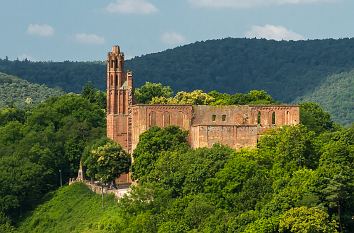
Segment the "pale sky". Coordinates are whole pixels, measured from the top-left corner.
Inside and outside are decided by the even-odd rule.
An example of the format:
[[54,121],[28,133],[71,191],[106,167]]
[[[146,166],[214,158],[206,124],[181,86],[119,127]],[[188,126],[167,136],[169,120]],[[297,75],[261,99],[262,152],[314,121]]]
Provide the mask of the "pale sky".
[[128,58],[154,52],[158,52],[170,48],[199,41],[229,37],[252,37],[280,40],[293,40],[335,38],[354,37],[354,0],[54,0],[0,0],[0,25],[1,31],[0,58],[7,56],[11,59],[21,59],[28,58],[35,61],[48,60],[58,61],[69,60],[87,61],[104,60],[107,52],[113,44],[119,44]]

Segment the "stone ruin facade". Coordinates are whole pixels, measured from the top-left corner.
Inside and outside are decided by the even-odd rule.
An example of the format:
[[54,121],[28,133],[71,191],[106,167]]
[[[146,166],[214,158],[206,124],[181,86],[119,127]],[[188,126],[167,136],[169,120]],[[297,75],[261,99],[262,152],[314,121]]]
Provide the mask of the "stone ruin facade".
[[[245,105],[239,106],[235,105],[225,106],[185,105],[149,105],[135,104],[133,94],[133,77],[132,72],[124,72],[124,55],[118,46],[113,46],[112,51],[108,53],[107,62],[107,137],[120,144],[127,152],[132,153],[138,144],[140,135],[153,126],[164,127],[171,125],[177,126],[189,132],[189,142],[192,148],[209,147],[216,143],[224,144],[232,148],[238,149],[248,147],[255,147],[260,136],[267,130],[276,127],[299,124],[299,106],[293,105],[259,105],[251,106]],[[129,175],[120,177],[120,182],[129,181]]]

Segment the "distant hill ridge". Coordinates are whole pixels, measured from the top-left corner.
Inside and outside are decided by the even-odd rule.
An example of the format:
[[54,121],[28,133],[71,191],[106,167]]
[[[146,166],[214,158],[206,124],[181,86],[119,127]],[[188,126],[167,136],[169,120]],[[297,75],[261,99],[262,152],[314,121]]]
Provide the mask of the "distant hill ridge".
[[50,97],[54,96],[58,96],[64,94],[62,90],[46,87],[48,86],[38,84],[34,84],[27,81],[11,75],[3,74],[5,73],[0,73],[0,108],[4,107],[15,106],[21,108],[30,107],[35,105],[41,102]]
[[334,120],[348,126],[354,122],[354,69],[353,71],[336,74],[330,76],[319,86],[313,91],[295,100],[295,102],[316,102],[320,104],[327,111],[331,114]]
[[[126,62],[126,68],[133,71],[135,79],[135,86],[141,86],[145,81],[160,82],[166,85],[170,85],[175,91],[201,89],[207,91],[216,90],[229,93],[244,92],[254,89],[260,89],[265,90],[277,100],[288,103],[292,102],[316,90],[329,76],[354,69],[354,38],[298,41],[277,41],[261,39],[247,39],[225,38],[227,39],[211,40],[198,42],[157,53],[136,57]],[[17,75],[32,82],[45,84],[51,87],[60,87],[69,92],[80,92],[84,84],[89,81],[102,90],[105,90],[105,67],[104,62],[37,62],[0,60],[0,71]]]

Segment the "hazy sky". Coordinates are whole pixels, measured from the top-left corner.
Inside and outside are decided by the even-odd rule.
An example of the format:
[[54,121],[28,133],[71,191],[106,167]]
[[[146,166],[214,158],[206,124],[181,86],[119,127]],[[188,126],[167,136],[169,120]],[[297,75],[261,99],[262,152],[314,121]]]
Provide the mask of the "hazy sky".
[[0,0],[0,58],[7,56],[11,59],[49,60],[59,61],[68,60],[104,60],[107,52],[114,43],[120,45],[128,58],[148,53],[160,51],[196,41],[229,37],[254,37],[281,40],[292,40],[354,37],[354,0]]

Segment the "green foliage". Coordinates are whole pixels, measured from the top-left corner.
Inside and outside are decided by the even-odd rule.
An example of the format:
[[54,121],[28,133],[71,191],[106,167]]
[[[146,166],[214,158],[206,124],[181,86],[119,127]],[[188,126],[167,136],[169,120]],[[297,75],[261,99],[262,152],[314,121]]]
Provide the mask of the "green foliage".
[[84,85],[90,81],[95,86],[102,90],[106,87],[105,77],[106,67],[104,62],[73,62],[69,61],[59,62],[43,62],[21,61],[17,60],[13,61],[0,59],[0,72],[2,72],[20,77],[32,83],[44,84],[49,87],[55,88],[58,87],[69,93],[72,92],[79,93]]
[[353,150],[354,127],[316,134],[302,126],[294,126],[278,129],[261,138],[258,149],[236,151],[216,144],[211,148],[201,148],[193,150],[185,146],[185,133],[174,126],[168,132],[158,128],[153,128],[145,134],[139,144],[139,156],[152,164],[139,179],[139,185],[132,188],[131,194],[122,198],[117,203],[109,200],[106,209],[99,208],[99,196],[90,193],[79,184],[59,190],[49,202],[42,205],[20,225],[20,232],[39,232],[44,229],[55,232],[59,229],[80,232],[122,232],[126,233],[141,232],[242,232],[246,233],[261,232],[265,233],[286,232],[353,232],[354,226],[351,216],[353,216],[354,178],[353,164],[354,158]]
[[329,221],[329,215],[324,211],[318,208],[298,207],[300,208],[294,208],[287,211],[281,216],[279,226],[279,231],[282,232],[310,233],[316,233],[314,232],[323,233],[333,233],[338,232],[336,229],[336,225],[335,221]]
[[179,92],[173,97],[169,97],[167,98],[163,96],[159,97],[154,97],[150,102],[150,104],[180,104],[201,105],[207,105],[213,102],[214,98],[201,90],[195,90],[191,92]]
[[0,72],[0,109],[6,107],[10,107],[10,108],[14,107],[21,108],[29,108],[37,105],[47,99],[54,96],[59,96],[64,94],[64,92],[56,88],[49,88],[45,85],[33,84],[25,80],[20,79],[14,76],[8,75]]
[[[129,168],[129,157],[120,146],[103,137],[105,125],[105,113],[98,101],[101,94],[88,85],[84,89],[82,95],[71,94],[50,99],[27,112],[10,108],[0,110],[0,230],[13,231],[12,223],[19,226],[19,232],[65,231],[70,232],[334,232],[354,232],[352,217],[354,212],[354,126],[344,129],[334,126],[327,114],[314,104],[303,104],[301,116],[306,125],[288,126],[272,130],[260,138],[257,148],[235,151],[222,145],[215,145],[211,148],[190,149],[186,132],[173,125],[165,128],[153,127],[141,135],[139,143],[134,152],[133,174],[140,184],[118,202],[111,197],[106,201],[106,209],[100,208],[100,199],[81,185],[65,187],[46,197],[48,202],[41,205],[19,224],[19,219],[41,201],[44,195],[58,186],[58,169],[62,170],[64,181],[76,174],[80,160],[86,163],[89,175],[107,183]],[[247,94],[222,94],[217,92],[181,95],[181,100],[204,105],[209,97],[214,99],[207,104],[236,104],[258,102],[269,105],[274,101],[264,91],[252,91]]]
[[262,104],[260,105],[272,104],[276,103],[268,93],[263,90],[251,90],[250,92],[245,94],[239,93],[234,94],[220,93],[216,91],[212,91],[208,94],[213,97],[214,97],[215,101],[211,104],[214,105],[244,105],[248,104],[251,105]]
[[320,104],[324,109],[330,113],[333,118],[333,120],[342,124],[349,126],[354,120],[353,101],[354,103],[354,70],[349,72],[345,72],[328,76],[324,82],[319,85],[314,91],[296,99],[297,102],[315,102]]
[[215,175],[215,176],[207,181],[206,188],[210,195],[214,196],[214,202],[219,204],[218,205],[235,213],[240,213],[254,209],[258,201],[271,192],[271,187],[272,181],[267,170],[255,160],[250,160],[247,153],[254,153],[252,152],[245,151],[237,153],[228,160],[224,168],[219,170]]
[[107,183],[112,181],[120,175],[129,171],[131,160],[130,155],[125,152],[120,145],[108,139],[103,141],[101,140],[96,144],[90,147],[85,162],[87,169],[87,174],[91,177],[102,182]]
[[321,133],[325,131],[330,130],[334,128],[334,124],[329,114],[322,109],[318,104],[314,103],[303,103],[301,104],[300,105],[300,120],[301,124],[305,125],[308,129],[313,131],[317,133]]
[[[170,86],[176,91],[191,91],[197,89],[201,89],[207,92],[214,90],[229,93],[246,93],[252,90],[264,90],[278,100],[285,103],[304,101],[314,101],[319,103],[332,114],[335,121],[349,126],[353,120],[353,74],[354,60],[352,55],[354,51],[354,38],[296,41],[279,41],[260,39],[247,39],[225,38],[225,39],[202,41],[157,53],[136,57],[126,62],[126,68],[133,71],[136,86],[140,86],[148,81]],[[89,82],[101,90],[106,89],[106,81],[105,77],[106,67],[104,62],[37,62],[0,59],[0,71],[6,73],[18,76],[32,83],[44,84],[50,87],[59,87],[68,92],[80,92],[85,84]]]
[[248,93],[245,94],[239,93],[234,94],[220,93],[216,91],[212,91],[208,93],[206,93],[201,90],[195,90],[191,92],[179,92],[173,97],[154,97],[150,102],[150,104],[179,104],[202,105],[243,105],[247,104],[251,105],[256,104],[271,104],[275,103],[271,96],[264,91],[260,90],[252,90]]
[[61,169],[64,183],[71,177],[76,175],[79,165],[80,159],[85,147],[90,144],[94,140],[102,137],[105,133],[105,116],[104,111],[84,98],[78,95],[73,94],[52,98],[32,109],[26,111],[10,108],[0,110],[0,187],[0,211],[15,222],[29,210],[35,206],[47,192],[59,186],[59,171]]
[[83,88],[81,93],[84,98],[88,100],[89,100],[90,103],[96,104],[102,108],[100,109],[106,109],[106,94],[103,92],[95,88],[91,82],[90,82],[86,84],[85,85]]
[[0,109],[0,126],[2,126],[6,124],[11,121],[17,121],[23,123],[24,123],[25,119],[25,111],[20,109],[14,108],[2,108],[4,109]]
[[140,87],[135,89],[134,94],[135,100],[136,98],[137,103],[143,104],[147,104],[155,98],[167,98],[171,97],[173,93],[172,89],[168,86],[164,86],[160,83],[156,83],[146,82],[145,84]]
[[33,232],[115,232],[123,229],[118,227],[120,224],[125,223],[125,219],[120,217],[121,213],[117,207],[116,202],[112,196],[108,196],[105,201],[107,203],[107,207],[102,210],[100,196],[93,193],[81,183],[64,187],[48,195],[49,200],[38,206],[31,215],[22,222],[17,231],[26,233]]
[[134,151],[133,158],[134,156],[133,175],[134,179],[143,179],[146,175],[150,173],[159,157],[162,152],[167,151],[184,150],[189,147],[187,140],[187,132],[181,130],[175,126],[170,126],[163,129],[156,127],[152,127],[147,131],[140,135],[139,143]]

